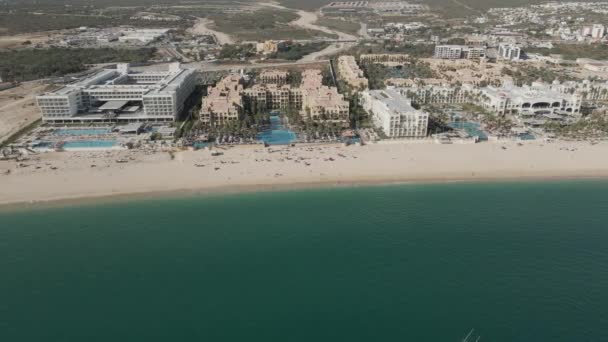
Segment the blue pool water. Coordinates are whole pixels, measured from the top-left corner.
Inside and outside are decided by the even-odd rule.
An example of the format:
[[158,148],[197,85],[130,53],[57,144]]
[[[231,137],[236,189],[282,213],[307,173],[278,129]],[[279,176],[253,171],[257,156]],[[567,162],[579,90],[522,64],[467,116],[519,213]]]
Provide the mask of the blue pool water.
[[117,145],[117,141],[113,140],[84,140],[80,141],[74,141],[66,142],[63,146],[64,149],[77,148],[109,148]]
[[270,145],[286,145],[292,143],[296,138],[296,134],[293,132],[285,128],[285,127],[281,122],[280,116],[270,116],[270,128],[258,134],[257,139],[266,143]]
[[480,124],[472,122],[458,121],[453,121],[448,124],[449,127],[456,129],[462,129],[466,132],[471,136],[478,136],[480,141],[481,140],[487,140],[488,138],[486,133],[480,129]]
[[343,138],[342,141],[343,143],[352,144],[356,144],[361,142],[361,138],[359,137],[353,137],[351,138]]
[[63,136],[68,136],[89,135],[101,135],[111,133],[111,129],[58,129],[53,132],[53,134]]
[[195,142],[193,145],[194,148],[198,149],[202,149],[211,145],[213,144],[210,142]]

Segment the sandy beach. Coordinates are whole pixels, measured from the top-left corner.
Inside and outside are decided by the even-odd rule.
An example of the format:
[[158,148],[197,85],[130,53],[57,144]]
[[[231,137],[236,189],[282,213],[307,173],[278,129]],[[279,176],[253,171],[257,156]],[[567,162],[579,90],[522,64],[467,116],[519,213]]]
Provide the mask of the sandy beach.
[[593,144],[586,142],[565,142],[543,143],[537,142],[522,145],[491,143],[462,145],[406,144],[402,143],[353,146],[332,145],[264,148],[260,146],[243,146],[221,149],[224,155],[214,156],[207,150],[175,152],[172,156],[167,152],[149,154],[137,151],[80,152],[55,152],[33,155],[27,161],[0,161],[0,204],[27,203],[152,193],[213,192],[340,185],[371,184],[398,182],[425,182],[571,178],[596,177],[608,177],[608,159],[603,157],[608,154],[608,142]]

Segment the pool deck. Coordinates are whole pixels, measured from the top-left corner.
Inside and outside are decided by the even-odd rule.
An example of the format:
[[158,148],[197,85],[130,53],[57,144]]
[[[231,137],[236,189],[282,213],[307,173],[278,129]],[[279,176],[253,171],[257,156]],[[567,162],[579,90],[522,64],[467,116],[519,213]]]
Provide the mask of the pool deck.
[[270,127],[262,132],[258,134],[257,139],[261,142],[271,145],[288,145],[296,141],[297,139],[296,133],[285,128],[279,116],[270,116]]

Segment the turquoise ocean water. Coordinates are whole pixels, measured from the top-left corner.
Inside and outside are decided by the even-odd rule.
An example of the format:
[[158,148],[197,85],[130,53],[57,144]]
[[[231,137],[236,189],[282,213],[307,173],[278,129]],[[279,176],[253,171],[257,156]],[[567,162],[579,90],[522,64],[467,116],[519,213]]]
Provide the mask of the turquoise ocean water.
[[608,341],[608,181],[562,181],[536,183],[448,184],[365,187],[142,200],[0,213],[0,341],[428,341],[460,341],[473,327],[484,341]]

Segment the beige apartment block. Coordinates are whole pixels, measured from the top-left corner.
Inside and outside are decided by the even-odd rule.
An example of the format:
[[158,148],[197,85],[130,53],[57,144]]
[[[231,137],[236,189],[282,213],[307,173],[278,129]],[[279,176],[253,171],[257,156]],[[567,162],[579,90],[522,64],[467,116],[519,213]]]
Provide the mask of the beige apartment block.
[[294,89],[287,85],[280,86],[276,84],[257,84],[252,87],[244,90],[244,100],[248,107],[256,110],[260,109],[269,110],[284,110],[292,108],[297,110],[301,109],[302,102],[301,93],[297,88]]
[[304,72],[301,87],[303,102],[303,117],[309,117],[315,121],[330,121],[345,124],[349,121],[349,102],[345,100],[342,94],[339,94],[337,88],[322,85],[322,75],[320,70],[311,69]]
[[214,87],[208,88],[208,96],[203,99],[200,114],[200,119],[203,123],[218,126],[225,124],[230,121],[238,120],[242,117],[244,108],[242,95],[244,91],[240,75],[229,75],[223,79]]
[[259,74],[258,79],[260,83],[265,84],[272,84],[283,85],[287,83],[288,75],[288,71],[274,70],[264,70]]
[[445,81],[445,80],[433,78],[413,78],[415,79],[407,78],[390,78],[384,81],[386,86],[391,87],[399,88],[404,87],[410,87],[426,85],[446,85],[450,83]]
[[268,84],[257,84],[249,88],[243,89],[241,76],[231,75],[223,79],[214,87],[209,89],[208,96],[204,98],[200,114],[200,119],[204,124],[222,125],[228,122],[241,119],[246,107],[254,111],[263,110],[297,110],[304,120],[308,118],[315,121],[326,121],[347,124],[349,119],[349,104],[335,87],[329,87],[322,84],[323,77],[321,70],[305,70],[302,74],[302,81],[300,87],[292,87],[288,85]]
[[387,66],[394,66],[407,64],[410,60],[410,56],[407,54],[362,54],[359,59],[361,64],[381,64]]
[[356,62],[355,58],[352,56],[339,56],[337,66],[339,77],[349,86],[357,90],[364,90],[368,88],[368,81],[365,77],[363,71],[359,67]]
[[275,41],[270,40],[266,40],[268,41],[257,43],[256,46],[256,50],[258,54],[267,54],[265,55],[276,53],[278,50],[279,43]]

